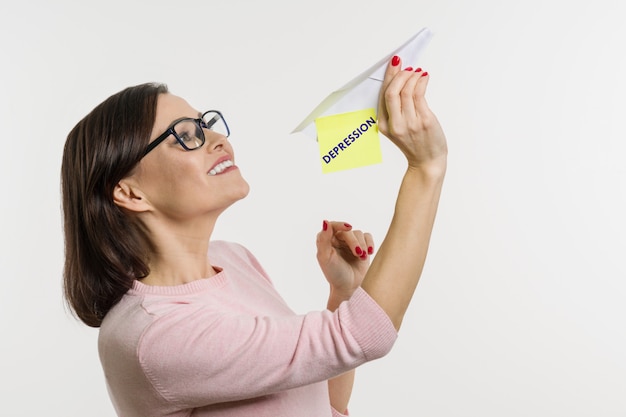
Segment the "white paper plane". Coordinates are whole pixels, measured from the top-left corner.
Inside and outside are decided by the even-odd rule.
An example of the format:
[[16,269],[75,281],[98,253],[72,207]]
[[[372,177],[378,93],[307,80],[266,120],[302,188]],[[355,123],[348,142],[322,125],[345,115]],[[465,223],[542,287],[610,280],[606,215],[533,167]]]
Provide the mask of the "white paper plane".
[[389,60],[395,55],[401,58],[404,66],[411,66],[415,67],[421,54],[428,44],[432,37],[432,32],[427,28],[423,28],[403,44],[371,67],[339,89],[332,93],[317,106],[291,133],[302,132],[313,138],[317,138],[315,119],[320,117],[372,108],[377,109],[380,89]]

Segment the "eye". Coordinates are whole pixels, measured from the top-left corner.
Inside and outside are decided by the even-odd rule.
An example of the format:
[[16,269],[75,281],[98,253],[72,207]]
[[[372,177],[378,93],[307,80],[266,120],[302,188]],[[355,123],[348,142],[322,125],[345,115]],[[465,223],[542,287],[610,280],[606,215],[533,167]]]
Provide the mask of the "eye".
[[176,124],[175,129],[177,135],[182,143],[189,149],[194,149],[202,145],[203,142],[202,137],[203,133],[196,121],[192,120],[185,120]]
[[179,122],[175,127],[176,134],[180,137],[180,139],[186,142],[193,139],[196,134],[197,128],[193,122],[183,121],[185,122]]
[[187,132],[183,132],[185,133],[179,134],[180,139],[184,142],[186,143],[194,141],[195,137],[196,136]]

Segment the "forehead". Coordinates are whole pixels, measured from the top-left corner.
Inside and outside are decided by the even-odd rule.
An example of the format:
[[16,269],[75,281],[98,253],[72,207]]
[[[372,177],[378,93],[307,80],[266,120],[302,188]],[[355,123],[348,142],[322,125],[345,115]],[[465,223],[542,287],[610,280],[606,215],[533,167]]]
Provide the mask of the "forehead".
[[198,118],[198,111],[191,106],[187,101],[180,97],[168,93],[159,95],[157,103],[155,123],[153,129],[153,136],[157,136],[164,131],[168,129],[173,122],[181,118],[187,117],[194,118]]

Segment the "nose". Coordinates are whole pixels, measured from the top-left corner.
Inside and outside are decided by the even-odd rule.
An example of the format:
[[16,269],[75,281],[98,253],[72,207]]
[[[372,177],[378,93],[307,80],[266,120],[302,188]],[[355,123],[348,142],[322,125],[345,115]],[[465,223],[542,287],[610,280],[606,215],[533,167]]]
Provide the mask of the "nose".
[[222,150],[224,147],[228,146],[228,138],[224,135],[204,128],[205,142],[205,147],[209,153],[216,151]]

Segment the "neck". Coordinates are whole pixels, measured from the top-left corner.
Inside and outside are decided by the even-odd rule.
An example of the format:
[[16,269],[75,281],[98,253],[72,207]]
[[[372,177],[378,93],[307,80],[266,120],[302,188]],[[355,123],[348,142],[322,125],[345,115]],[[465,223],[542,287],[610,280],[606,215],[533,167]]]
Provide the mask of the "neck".
[[215,225],[216,218],[206,218],[204,219],[185,222],[175,221],[155,221],[147,225],[154,247],[154,251],[151,255],[150,262],[150,274],[142,279],[142,283],[149,285],[169,286],[185,284],[200,279],[209,278],[217,273],[208,260],[207,254],[211,235]]

